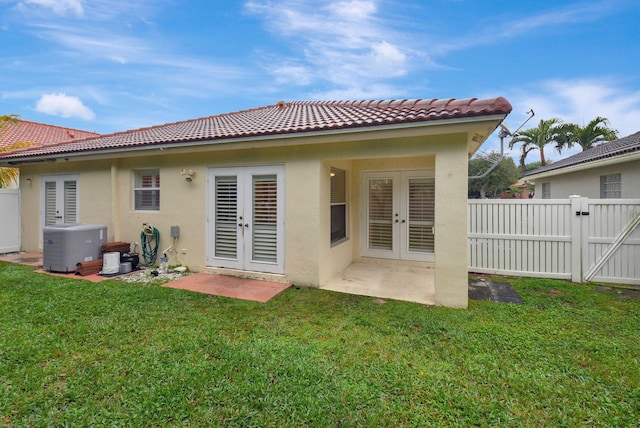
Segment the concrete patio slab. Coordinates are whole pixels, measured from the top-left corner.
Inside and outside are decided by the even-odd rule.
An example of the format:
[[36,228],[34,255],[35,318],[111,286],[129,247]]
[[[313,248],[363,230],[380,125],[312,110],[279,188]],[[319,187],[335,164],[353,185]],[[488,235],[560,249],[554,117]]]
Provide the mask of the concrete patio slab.
[[195,273],[165,284],[163,286],[219,296],[262,302],[263,303],[267,302],[290,287],[290,284],[242,278],[220,275],[201,273]]

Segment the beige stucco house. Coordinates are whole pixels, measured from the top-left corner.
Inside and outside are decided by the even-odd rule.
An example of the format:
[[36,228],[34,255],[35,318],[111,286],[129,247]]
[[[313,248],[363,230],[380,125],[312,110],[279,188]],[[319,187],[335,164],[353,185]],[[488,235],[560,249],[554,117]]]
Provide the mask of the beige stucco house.
[[567,198],[572,195],[579,195],[585,197],[597,199],[604,198],[618,198],[629,199],[640,198],[640,131],[625,137],[605,143],[529,172],[524,176],[525,180],[535,181],[535,199]]
[[[21,168],[23,249],[30,251],[42,249],[42,227],[58,222],[107,224],[109,240],[139,243],[143,224],[152,224],[160,233],[160,250],[172,246],[171,226],[179,226],[179,238],[168,254],[171,264],[181,263],[196,271],[208,271],[247,276],[261,276],[302,286],[323,287],[339,278],[348,293],[350,280],[343,272],[355,265],[385,270],[384,280],[368,294],[386,296],[385,289],[411,287],[419,291],[406,299],[454,307],[467,307],[467,161],[512,109],[507,99],[305,102],[280,102],[270,106],[84,139],[32,150],[21,151],[0,157],[0,165]],[[420,273],[404,283],[401,279],[408,269]]]

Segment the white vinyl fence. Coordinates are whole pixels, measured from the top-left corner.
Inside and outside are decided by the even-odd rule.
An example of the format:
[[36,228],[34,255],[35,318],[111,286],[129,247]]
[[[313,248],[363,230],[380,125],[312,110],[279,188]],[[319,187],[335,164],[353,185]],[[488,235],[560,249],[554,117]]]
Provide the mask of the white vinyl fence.
[[20,210],[20,194],[18,189],[0,189],[0,254],[19,251],[21,246],[21,233]]
[[468,260],[470,272],[509,275],[569,279],[575,282],[593,281],[632,284],[640,284],[640,200],[608,199],[590,199],[578,196],[573,196],[568,199],[540,200],[468,200]]

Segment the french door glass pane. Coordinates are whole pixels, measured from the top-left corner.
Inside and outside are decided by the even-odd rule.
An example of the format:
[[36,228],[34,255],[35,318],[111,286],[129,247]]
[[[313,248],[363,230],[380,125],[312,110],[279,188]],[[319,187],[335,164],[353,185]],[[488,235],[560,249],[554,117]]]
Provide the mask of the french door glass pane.
[[372,249],[393,250],[393,179],[371,179],[369,182],[369,204],[368,208],[369,216],[368,248]]
[[434,212],[435,187],[433,178],[410,178],[409,183],[408,220],[409,224],[408,235],[408,251],[434,253],[434,238],[433,229],[435,210]]
[[76,181],[64,181],[64,223],[77,223],[76,213],[77,211],[77,185]]
[[56,187],[57,183],[54,181],[45,181],[45,226],[53,225],[56,224]]
[[257,261],[270,262],[277,263],[277,184],[276,175],[255,175],[252,180],[253,194],[253,227],[252,260]]
[[237,243],[238,223],[242,221],[237,218],[237,205],[238,201],[237,196],[237,177],[233,176],[223,177],[222,176],[215,179],[215,196],[216,200],[215,207],[215,257],[233,258],[237,258]]

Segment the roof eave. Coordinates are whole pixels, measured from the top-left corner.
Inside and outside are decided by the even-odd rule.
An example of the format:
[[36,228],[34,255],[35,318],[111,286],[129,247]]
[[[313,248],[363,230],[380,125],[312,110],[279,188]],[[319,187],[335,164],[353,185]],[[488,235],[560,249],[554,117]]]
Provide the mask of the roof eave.
[[[167,143],[154,143],[138,146],[126,146],[101,150],[101,149],[78,151],[72,151],[4,159],[0,159],[0,165],[15,166],[34,163],[53,162],[60,158],[66,159],[74,157],[90,156],[94,155],[102,157],[106,155],[154,150],[159,150],[196,147],[214,144],[237,144],[250,142],[302,138],[307,138],[345,134],[367,133],[384,131],[451,126],[496,121],[496,125],[506,117],[508,113],[485,115],[439,120],[379,125],[367,127],[360,127],[333,129],[304,132],[298,132],[253,136],[216,139],[194,140],[181,143],[177,146],[175,142]],[[487,139],[490,133],[484,136],[482,143]]]

